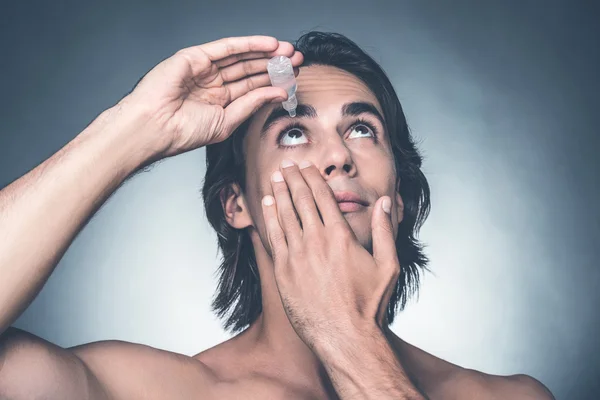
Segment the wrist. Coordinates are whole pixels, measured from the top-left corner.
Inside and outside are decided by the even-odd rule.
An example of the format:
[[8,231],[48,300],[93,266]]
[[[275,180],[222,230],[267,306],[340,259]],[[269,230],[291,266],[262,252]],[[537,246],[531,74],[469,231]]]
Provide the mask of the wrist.
[[362,351],[362,349],[377,345],[387,341],[386,336],[379,326],[375,325],[359,328],[355,327],[342,330],[343,334],[333,335],[329,335],[325,337],[316,338],[313,344],[314,349],[317,355],[325,357],[335,357],[340,354],[344,354],[351,355],[357,351]]
[[344,392],[349,398],[380,399],[423,399],[422,395],[413,384],[410,379],[393,347],[386,336],[385,330],[376,325],[375,327],[361,330],[353,330],[345,337],[326,341],[318,341],[315,346],[317,355],[323,364],[334,385],[339,393]]
[[150,119],[147,110],[142,106],[133,102],[128,102],[126,98],[103,112],[82,132],[83,139],[96,140],[102,140],[101,144],[97,146],[99,152],[104,150],[106,154],[117,158],[116,165],[123,178],[131,174],[142,167],[160,159],[160,147],[153,141],[157,136],[148,122]]

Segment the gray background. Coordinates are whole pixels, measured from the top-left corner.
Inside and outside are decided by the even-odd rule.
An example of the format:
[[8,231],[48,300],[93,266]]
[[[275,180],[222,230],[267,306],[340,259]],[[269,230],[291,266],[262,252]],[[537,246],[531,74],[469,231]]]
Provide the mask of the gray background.
[[[268,34],[290,41],[309,29],[343,32],[380,61],[398,91],[412,130],[426,156],[424,169],[432,188],[432,213],[422,232],[435,276],[426,274],[419,299],[411,303],[392,328],[406,340],[452,362],[496,374],[528,373],[544,382],[560,400],[600,397],[600,320],[598,313],[600,275],[597,268],[599,229],[598,141],[599,8],[592,2],[529,1],[272,2],[84,2],[5,2],[0,13],[0,188],[5,186],[57,151],[106,108],[118,101],[149,68],[181,48],[228,36]],[[131,341],[192,355],[229,337],[208,309],[215,284],[217,257],[216,237],[205,219],[200,192],[204,171],[203,148],[165,161],[126,183],[105,205],[74,242],[38,298],[15,324],[63,347],[107,338]]]

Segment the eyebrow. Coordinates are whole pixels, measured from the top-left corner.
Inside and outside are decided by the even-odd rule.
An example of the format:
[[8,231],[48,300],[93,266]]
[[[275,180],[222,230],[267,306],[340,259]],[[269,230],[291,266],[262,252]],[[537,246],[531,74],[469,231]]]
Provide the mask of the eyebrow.
[[[293,120],[297,118],[306,118],[315,119],[318,115],[315,108],[312,105],[300,103],[296,109],[296,117],[290,117],[288,111],[281,106],[279,106],[273,109],[267,118],[261,130],[260,137],[262,140],[266,135],[266,134],[275,124],[281,120]],[[370,114],[377,118],[385,128],[384,118],[373,103],[360,101],[347,103],[342,106],[342,116],[357,116],[365,113]]]

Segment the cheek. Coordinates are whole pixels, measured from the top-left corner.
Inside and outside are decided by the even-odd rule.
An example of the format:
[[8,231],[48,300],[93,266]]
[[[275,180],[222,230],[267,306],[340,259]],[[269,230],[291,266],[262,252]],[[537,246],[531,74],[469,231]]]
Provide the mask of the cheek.
[[396,191],[396,176],[395,163],[393,158],[386,150],[380,149],[376,152],[370,151],[354,155],[361,177],[361,181],[373,190],[380,196],[387,195],[394,198]]
[[248,158],[245,166],[246,170],[246,193],[250,208],[254,215],[262,215],[261,208],[261,202],[263,197],[268,194],[272,194],[272,189],[270,183],[270,175],[276,168],[270,165],[274,163],[269,158],[269,154],[262,149],[254,146],[249,146],[246,150],[253,153],[248,154]]
[[259,174],[255,173],[251,173],[247,174],[246,191],[245,195],[249,213],[255,227],[262,231],[264,226],[264,217],[262,211],[262,200],[265,195],[273,195],[273,191],[271,186],[270,179],[271,173],[266,170]]
[[247,195],[248,205],[250,209],[253,216],[258,214],[256,213],[261,213],[262,207],[261,202],[263,197],[270,192],[265,191],[270,188],[265,187],[263,180],[260,176],[252,176],[252,178],[249,177],[248,181],[247,190]]

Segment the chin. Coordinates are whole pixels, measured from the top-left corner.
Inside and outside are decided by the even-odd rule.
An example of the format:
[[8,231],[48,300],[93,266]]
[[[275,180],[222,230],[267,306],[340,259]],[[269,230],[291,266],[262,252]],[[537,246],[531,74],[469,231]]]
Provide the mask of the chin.
[[[368,219],[357,218],[359,214],[351,213],[345,213],[344,215],[355,235],[359,243],[372,254],[372,234],[371,229],[370,218]],[[348,216],[352,214],[356,214],[351,217]]]

